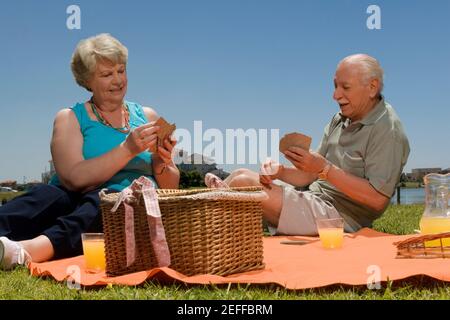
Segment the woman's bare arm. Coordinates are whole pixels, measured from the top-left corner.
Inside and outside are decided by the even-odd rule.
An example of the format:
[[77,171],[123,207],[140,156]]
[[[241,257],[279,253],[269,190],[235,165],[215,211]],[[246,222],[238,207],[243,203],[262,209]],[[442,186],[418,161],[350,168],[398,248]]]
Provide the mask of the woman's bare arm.
[[[93,189],[107,181],[126,165],[135,155],[148,148],[152,143],[156,143],[155,134],[157,127],[154,127],[150,124],[142,126],[132,132],[125,141],[110,151],[98,157],[87,160],[84,159],[82,150],[83,146],[83,139],[78,122],[74,113],[69,109],[63,109],[56,115],[51,143],[51,151],[56,171],[61,182],[69,190],[85,192]],[[146,138],[143,140],[137,139],[139,134],[143,135],[145,132]]]

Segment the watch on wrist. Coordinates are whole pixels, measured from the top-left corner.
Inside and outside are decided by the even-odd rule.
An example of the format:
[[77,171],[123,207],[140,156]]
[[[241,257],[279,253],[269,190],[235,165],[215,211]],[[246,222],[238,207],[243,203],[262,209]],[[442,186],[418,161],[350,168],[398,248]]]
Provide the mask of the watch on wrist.
[[328,173],[331,168],[332,164],[331,163],[327,161],[327,163],[323,169],[318,174],[318,178],[321,180],[327,180],[328,178]]

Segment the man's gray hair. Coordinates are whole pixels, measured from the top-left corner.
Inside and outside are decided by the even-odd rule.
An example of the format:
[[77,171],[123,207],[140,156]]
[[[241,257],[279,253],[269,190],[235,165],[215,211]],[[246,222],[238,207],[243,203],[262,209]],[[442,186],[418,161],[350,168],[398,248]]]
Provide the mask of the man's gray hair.
[[95,71],[97,61],[102,60],[108,60],[114,63],[126,64],[128,57],[128,49],[117,40],[109,34],[104,33],[80,41],[77,46],[72,56],[71,65],[72,72],[77,83],[89,91],[91,91],[88,85],[88,82],[90,78]]
[[338,66],[343,63],[347,63],[356,64],[362,68],[363,76],[363,81],[367,84],[370,80],[374,79],[378,80],[380,84],[379,93],[381,93],[383,89],[384,83],[383,79],[384,75],[383,69],[381,67],[378,60],[366,54],[355,54],[347,57],[343,59],[339,62]]

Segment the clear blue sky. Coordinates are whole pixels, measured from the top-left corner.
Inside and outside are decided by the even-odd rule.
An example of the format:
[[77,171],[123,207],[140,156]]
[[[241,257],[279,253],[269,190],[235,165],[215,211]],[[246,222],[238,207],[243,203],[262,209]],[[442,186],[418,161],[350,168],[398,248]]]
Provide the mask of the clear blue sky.
[[[58,110],[89,98],[88,92],[77,86],[73,80],[69,65],[71,55],[79,40],[103,32],[111,33],[125,44],[130,51],[128,68],[129,86],[127,99],[151,106],[178,127],[192,130],[194,120],[202,120],[204,129],[251,128],[279,128],[281,134],[297,131],[312,135],[314,148],[319,143],[324,127],[339,107],[332,99],[334,70],[338,61],[349,54],[363,52],[375,56],[385,69],[385,98],[393,105],[403,122],[411,143],[411,154],[405,171],[418,167],[450,167],[450,102],[450,0],[418,1],[414,0],[376,1],[352,0],[281,0],[129,1],[1,1],[0,6],[0,71],[0,118],[1,124],[0,179],[40,179],[40,174],[46,169],[50,158],[49,144],[54,116]],[[369,30],[366,26],[367,8],[371,3],[381,7],[382,30]],[[66,26],[66,9],[71,3],[81,7],[81,30],[69,30]]]

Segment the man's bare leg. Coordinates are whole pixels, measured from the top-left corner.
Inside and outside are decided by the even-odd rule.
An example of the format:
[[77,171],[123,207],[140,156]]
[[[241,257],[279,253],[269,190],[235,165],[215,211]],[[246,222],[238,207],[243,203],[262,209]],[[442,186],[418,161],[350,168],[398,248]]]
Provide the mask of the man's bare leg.
[[259,174],[250,170],[246,169],[239,169],[234,171],[230,175],[225,181],[230,187],[262,186],[264,191],[268,195],[268,199],[262,201],[263,214],[265,220],[275,227],[277,227],[282,207],[283,197],[283,191],[281,187],[272,183],[270,189],[265,186],[261,185],[259,181]]

